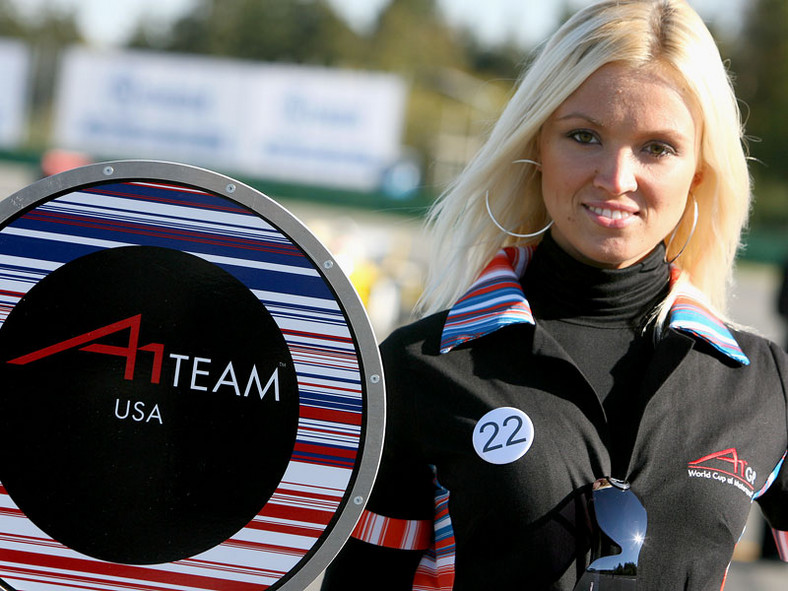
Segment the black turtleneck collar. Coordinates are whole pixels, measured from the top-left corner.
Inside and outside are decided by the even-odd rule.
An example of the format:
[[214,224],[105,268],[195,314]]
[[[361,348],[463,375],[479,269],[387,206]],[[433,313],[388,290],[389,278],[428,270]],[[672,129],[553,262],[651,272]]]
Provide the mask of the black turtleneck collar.
[[521,281],[526,296],[537,319],[555,319],[603,327],[640,326],[661,300],[667,295],[669,288],[669,265],[664,261],[665,249],[661,243],[642,261],[623,269],[606,269],[594,267],[578,261],[565,252],[548,233],[537,248],[533,260],[529,265]]

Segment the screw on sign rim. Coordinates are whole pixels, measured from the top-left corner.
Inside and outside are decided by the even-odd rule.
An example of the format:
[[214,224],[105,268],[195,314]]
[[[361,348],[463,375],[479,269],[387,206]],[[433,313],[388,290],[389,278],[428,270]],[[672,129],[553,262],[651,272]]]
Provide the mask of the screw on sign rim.
[[349,537],[370,492],[380,458],[384,428],[384,384],[376,340],[359,297],[326,248],[296,218],[265,195],[233,179],[207,170],[175,163],[135,160],[94,164],[40,180],[0,202],[0,377],[5,385],[0,398],[0,576],[9,585],[31,591],[56,588],[255,591],[261,589],[302,590],[317,578]]

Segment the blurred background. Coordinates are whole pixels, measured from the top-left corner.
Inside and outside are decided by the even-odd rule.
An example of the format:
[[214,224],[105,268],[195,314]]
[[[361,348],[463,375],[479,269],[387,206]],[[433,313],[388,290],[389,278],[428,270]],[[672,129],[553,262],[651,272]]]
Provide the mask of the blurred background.
[[[275,198],[298,217],[331,249],[357,288],[379,339],[410,318],[410,311],[420,293],[429,243],[419,227],[426,209],[475,152],[511,93],[519,70],[542,40],[586,0],[150,0],[0,0],[0,199],[43,176],[91,162],[123,158],[165,159],[201,166],[232,176]],[[712,29],[734,78],[747,126],[756,198],[751,223],[738,263],[733,318],[783,344],[786,339],[785,320],[776,304],[788,250],[788,33],[787,0],[689,0]],[[774,550],[756,514],[738,550],[727,589],[788,589],[788,569],[774,560]]]

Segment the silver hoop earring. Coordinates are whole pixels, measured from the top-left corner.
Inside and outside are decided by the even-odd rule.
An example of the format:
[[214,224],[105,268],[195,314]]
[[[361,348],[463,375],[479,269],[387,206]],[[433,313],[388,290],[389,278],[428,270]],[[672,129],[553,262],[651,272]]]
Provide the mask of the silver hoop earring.
[[519,160],[515,160],[511,163],[526,163],[534,165],[537,169],[541,169],[542,164],[539,162],[529,159],[517,159]]
[[683,246],[675,256],[669,260],[667,260],[667,251],[670,247],[678,229],[678,224],[674,229],[668,241],[665,253],[665,262],[672,265],[681,255],[685,250],[694,234],[698,221],[699,214],[697,201],[691,193],[689,194],[693,201],[693,221],[690,233]]
[[489,200],[489,191],[486,191],[485,196],[485,201],[487,212],[491,220],[497,228],[509,236],[517,238],[534,238],[544,233],[552,226],[553,222],[552,220],[543,228],[537,232],[525,234],[520,234],[512,232],[503,227],[495,218],[491,210]]

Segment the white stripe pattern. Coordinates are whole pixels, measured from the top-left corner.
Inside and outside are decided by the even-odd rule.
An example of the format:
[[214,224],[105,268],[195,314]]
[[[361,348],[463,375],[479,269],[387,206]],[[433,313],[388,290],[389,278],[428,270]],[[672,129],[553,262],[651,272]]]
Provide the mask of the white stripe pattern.
[[[4,489],[0,489],[0,573],[15,587],[29,591],[82,591],[89,589],[107,591],[190,591],[221,588],[248,591],[271,586],[297,565],[316,544],[341,504],[352,477],[352,455],[360,446],[362,428],[358,416],[363,400],[359,359],[346,318],[335,299],[290,293],[287,279],[273,289],[265,283],[248,287],[269,310],[284,336],[293,358],[301,397],[305,399],[296,437],[296,451],[277,490],[258,516],[228,541],[199,555],[181,561],[141,567],[129,567],[94,561],[52,540],[25,517]],[[135,233],[142,225],[183,240],[184,251],[225,267],[321,281],[320,273],[285,236],[257,215],[130,197],[99,195],[82,191],[64,195],[35,209],[42,221],[34,228],[11,224],[0,231],[11,239],[24,239],[65,245],[49,249],[52,258],[72,247],[114,248],[146,242]],[[0,252],[0,325],[21,296],[46,275],[68,261],[39,259]],[[231,255],[200,252],[198,240],[214,237],[223,244],[221,250],[228,252],[238,240],[245,246],[276,247],[279,261],[293,259],[293,265],[265,261],[261,248],[247,250],[238,246]],[[330,453],[334,448],[351,451],[350,465],[333,465],[295,457],[300,445]],[[183,200],[183,193],[205,195],[199,191],[178,187],[172,198]],[[114,233],[102,226],[107,223],[129,231]],[[138,187],[160,187],[150,183],[132,183]],[[75,219],[75,224],[57,223],[60,219]],[[199,232],[192,245],[189,234]],[[92,223],[83,228],[84,218]]]

